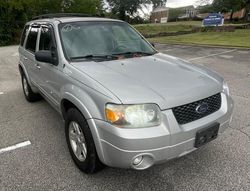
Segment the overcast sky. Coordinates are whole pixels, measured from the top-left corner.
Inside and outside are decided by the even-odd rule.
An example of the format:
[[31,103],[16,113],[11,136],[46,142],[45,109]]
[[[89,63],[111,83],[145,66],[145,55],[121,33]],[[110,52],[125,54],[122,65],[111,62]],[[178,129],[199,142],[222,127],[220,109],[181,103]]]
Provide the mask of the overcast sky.
[[197,0],[167,0],[167,2],[166,6],[169,7],[180,7],[190,5],[194,5]]

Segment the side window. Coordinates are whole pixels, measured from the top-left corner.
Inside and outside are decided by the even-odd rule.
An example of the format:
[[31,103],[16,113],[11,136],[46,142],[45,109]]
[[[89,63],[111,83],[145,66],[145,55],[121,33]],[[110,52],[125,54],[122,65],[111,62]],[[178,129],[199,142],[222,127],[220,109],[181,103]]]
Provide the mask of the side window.
[[41,33],[39,46],[39,50],[51,50],[52,45],[53,47],[52,33],[51,28],[47,27],[42,27],[41,29]]
[[35,52],[36,46],[36,42],[39,28],[37,27],[32,27],[30,31],[28,36],[26,45],[26,49],[31,51],[34,52]]
[[23,30],[21,39],[20,44],[22,47],[24,44],[24,42],[26,37],[28,33],[29,25],[26,25]]

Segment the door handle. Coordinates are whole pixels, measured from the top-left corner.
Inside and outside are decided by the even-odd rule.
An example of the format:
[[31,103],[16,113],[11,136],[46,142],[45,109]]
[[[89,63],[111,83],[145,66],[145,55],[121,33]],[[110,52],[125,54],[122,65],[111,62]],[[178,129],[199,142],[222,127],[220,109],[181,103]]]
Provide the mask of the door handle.
[[40,70],[41,68],[39,64],[37,64],[34,66]]

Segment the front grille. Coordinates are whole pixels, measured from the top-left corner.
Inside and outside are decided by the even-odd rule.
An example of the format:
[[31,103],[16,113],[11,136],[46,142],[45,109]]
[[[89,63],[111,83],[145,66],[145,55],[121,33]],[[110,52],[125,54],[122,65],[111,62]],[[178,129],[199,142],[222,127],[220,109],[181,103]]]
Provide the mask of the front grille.
[[[211,114],[219,110],[221,106],[221,94],[219,93],[217,94],[212,96],[195,102],[188,104],[176,107],[172,109],[178,123],[182,125],[202,118]],[[206,108],[205,111],[201,112],[197,112],[197,107],[198,107],[202,104],[206,104]]]

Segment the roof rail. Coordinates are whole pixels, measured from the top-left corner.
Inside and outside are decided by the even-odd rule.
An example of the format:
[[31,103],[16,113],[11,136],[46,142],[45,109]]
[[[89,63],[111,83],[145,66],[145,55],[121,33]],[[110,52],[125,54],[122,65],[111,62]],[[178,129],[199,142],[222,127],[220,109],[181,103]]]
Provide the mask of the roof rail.
[[45,14],[36,16],[31,19],[33,20],[44,19],[48,18],[46,19],[53,18],[68,17],[101,17],[98,15],[93,15],[78,13],[56,13],[52,14]]

